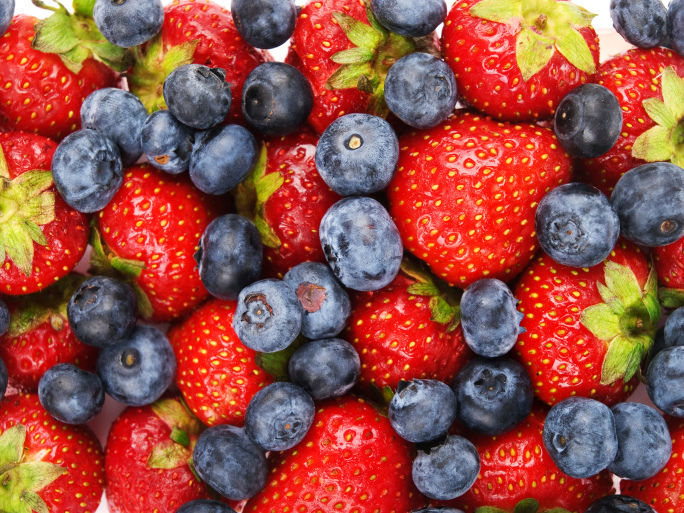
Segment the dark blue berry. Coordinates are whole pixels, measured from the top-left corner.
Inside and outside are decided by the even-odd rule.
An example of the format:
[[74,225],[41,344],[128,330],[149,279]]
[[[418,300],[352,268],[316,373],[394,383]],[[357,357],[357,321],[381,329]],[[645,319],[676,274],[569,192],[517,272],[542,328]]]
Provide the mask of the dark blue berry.
[[151,114],[144,123],[141,130],[141,144],[142,150],[151,164],[155,167],[171,174],[178,174],[188,170],[190,163],[190,157],[194,141],[194,130],[178,121],[168,110],[161,110]]
[[667,35],[667,9],[660,0],[610,0],[610,15],[615,29],[628,43],[641,48],[652,48],[660,45]]
[[407,124],[418,129],[426,129],[434,127],[448,118],[454,110],[457,102],[457,86],[454,74],[447,63],[427,53],[416,52],[405,56],[394,63],[387,74],[385,85],[385,100],[390,111]]
[[475,353],[482,356],[491,357],[501,356],[509,352],[515,344],[518,336],[523,330],[519,325],[524,315],[516,310],[517,301],[506,284],[496,279],[481,279],[468,286],[461,299],[460,308],[460,314],[461,324],[466,342]]
[[390,283],[398,274],[403,256],[403,248],[400,236],[396,226],[385,208],[377,201],[368,197],[349,197],[336,202],[326,213],[321,221],[319,233],[322,246],[328,263],[337,279],[346,287],[360,291],[369,291],[381,289]]
[[463,511],[458,509],[445,507],[427,507],[419,510],[414,510],[410,513],[463,513]]
[[290,359],[288,365],[288,372],[290,380],[305,390],[315,400],[320,400],[342,396],[352,388],[360,376],[361,365],[359,355],[351,344],[343,340],[333,338],[310,342],[297,349]]
[[458,401],[457,419],[472,431],[489,435],[498,435],[508,432],[527,417],[533,404],[532,385],[528,374],[524,367],[517,361],[504,357],[492,359],[478,357],[466,364],[456,376],[453,385]]
[[252,46],[262,49],[271,49],[286,43],[293,33],[297,16],[297,9],[294,0],[231,0],[231,10],[235,26],[244,40]]
[[214,127],[223,121],[229,110],[232,100],[230,85],[225,80],[226,73],[224,69],[195,64],[186,64],[177,68],[166,77],[163,87],[164,98],[170,112],[178,121],[190,127],[200,130],[204,130]]
[[8,384],[8,371],[4,362],[0,357],[0,401],[2,400],[5,394]]
[[[667,347],[684,346],[684,307],[680,307],[672,312],[667,319],[664,326],[663,337],[663,346],[659,349],[663,349]],[[656,352],[655,345],[654,347],[654,353]]]
[[108,395],[120,402],[132,406],[141,406],[153,403],[163,394],[173,381],[177,365],[173,349],[163,332],[151,326],[137,325],[129,337],[121,340],[118,344],[101,349],[97,362],[97,373],[101,378]]
[[573,267],[591,267],[605,260],[613,249],[620,234],[620,221],[609,200],[601,191],[590,185],[579,183],[570,183],[559,186],[545,195],[538,206],[535,219],[535,228],[540,246],[552,259],[561,264]]
[[82,129],[67,136],[57,147],[52,160],[52,173],[56,188],[66,203],[77,211],[88,213],[97,212],[106,206],[119,189],[123,181],[123,168],[119,149],[115,143],[100,133],[90,129]]
[[70,327],[76,336],[81,342],[98,347],[104,347],[116,344],[120,340],[130,335],[135,326],[137,318],[137,301],[135,293],[130,285],[120,280],[102,276],[97,276],[88,279],[78,288],[69,301],[67,308],[67,313]]
[[164,10],[161,0],[96,0],[93,12],[93,18],[98,29],[107,40],[117,46],[127,48],[139,45],[151,39],[161,30],[164,18]]
[[313,340],[337,336],[344,328],[351,313],[351,306],[349,295],[335,278],[328,266],[318,262],[305,262],[294,267],[286,273],[283,279],[295,292],[303,307],[302,327],[301,331],[304,336]]
[[249,125],[265,135],[279,136],[291,133],[304,123],[313,108],[313,91],[308,81],[301,72],[292,66],[281,62],[268,62],[258,66],[249,74],[243,85],[242,98],[242,110]]
[[70,363],[60,363],[47,370],[40,380],[38,388],[38,395],[41,404],[50,415],[57,420],[69,424],[82,424],[88,422],[101,411],[105,400],[105,393],[101,379],[95,374],[85,371]]
[[398,435],[411,442],[420,443],[432,441],[446,434],[456,418],[457,410],[457,401],[455,395],[448,385],[440,381],[415,379],[409,382],[401,381],[396,392],[389,405],[388,414],[391,425]]
[[580,397],[571,397],[560,402],[553,406],[547,415],[543,431],[544,444],[552,459],[561,471],[574,478],[586,478],[596,475],[612,463],[617,454],[618,446],[615,423],[612,412],[606,405],[591,399]]
[[193,462],[196,472],[204,482],[223,496],[231,500],[244,500],[253,496],[264,488],[269,473],[268,464],[263,451],[248,438],[242,429],[228,425],[219,425],[207,429],[198,439],[193,451]]
[[650,363],[647,370],[646,382],[648,395],[656,406],[664,412],[670,415],[684,418],[684,346],[665,348],[657,354]]
[[446,0],[371,0],[371,5],[373,12],[381,24],[393,32],[404,36],[421,37],[430,34],[445,20],[447,12]]
[[459,497],[469,490],[476,480],[480,470],[480,459],[476,448],[471,442],[461,436],[448,436],[443,443],[425,450],[419,450],[412,467],[412,474],[414,483],[420,492],[429,498],[440,500],[449,500]]
[[586,509],[584,513],[657,513],[651,506],[635,498],[624,495],[609,495],[596,500]]
[[15,0],[0,0],[0,36],[4,35],[7,30],[8,29],[14,15],[15,5]]
[[294,447],[304,438],[312,424],[315,412],[314,402],[307,392],[292,383],[276,382],[264,388],[255,394],[250,401],[245,414],[245,432],[254,443],[266,451],[282,451]]
[[624,237],[635,243],[651,247],[663,246],[675,242],[684,235],[684,169],[668,162],[655,162],[636,167],[624,174],[617,183],[612,193],[610,202],[620,218],[621,233]]
[[672,448],[672,440],[666,423],[662,416],[654,409],[644,404],[626,402],[615,405],[611,408],[615,421],[618,444],[618,451],[614,461],[608,466],[608,470],[621,478],[633,480],[643,480],[655,476],[665,465],[670,459]]
[[204,499],[197,499],[186,503],[176,510],[176,513],[236,513],[230,506],[214,500]]
[[228,125],[197,133],[190,160],[190,176],[195,186],[207,194],[218,195],[225,194],[245,179],[254,167],[258,160],[259,150],[256,139],[247,129],[238,125]]
[[8,308],[5,302],[0,299],[0,336],[4,335],[8,331],[10,324],[10,313]]
[[233,326],[236,333],[244,345],[256,351],[269,353],[279,351],[288,347],[300,333],[302,321],[302,306],[294,291],[282,280],[268,279],[256,282],[244,288],[239,294],[237,307],[233,319]]
[[320,176],[332,190],[343,196],[364,195],[379,191],[385,188],[394,176],[399,156],[399,145],[397,137],[391,125],[383,119],[376,116],[356,113],[343,116],[332,122],[321,136],[316,149],[315,160]]
[[664,334],[664,326],[658,329],[655,336],[654,343],[651,349],[650,354],[651,359],[661,351],[666,348],[673,346],[666,345]]
[[684,55],[684,0],[672,0],[669,4],[667,15],[667,32],[673,49],[680,55]]

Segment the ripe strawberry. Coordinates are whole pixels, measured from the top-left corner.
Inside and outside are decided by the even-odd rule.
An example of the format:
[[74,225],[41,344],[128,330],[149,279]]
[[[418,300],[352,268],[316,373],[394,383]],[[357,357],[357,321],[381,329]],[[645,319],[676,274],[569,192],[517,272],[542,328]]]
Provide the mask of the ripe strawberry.
[[307,128],[290,135],[268,140],[262,150],[261,157],[253,172],[236,190],[236,202],[239,213],[253,220],[261,233],[264,246],[263,277],[281,277],[295,265],[307,261],[325,262],[318,231],[321,220],[328,208],[341,198],[328,187],[317,171],[314,158],[318,137]]
[[187,176],[172,176],[145,164],[132,167],[125,171],[123,184],[106,208],[99,212],[91,243],[94,249],[91,264],[99,273],[107,273],[113,269],[128,277],[135,289],[142,315],[151,321],[162,322],[177,318],[189,312],[209,295],[201,282],[194,257],[200,238],[208,224],[218,215],[215,198],[203,194],[192,185]]
[[674,309],[684,305],[684,238],[670,245],[650,249],[651,250],[659,282],[662,288],[659,289],[659,297],[664,307]]
[[535,125],[515,125],[494,121],[475,113],[458,113],[431,130],[409,132],[400,138],[400,155],[397,174],[388,187],[390,209],[406,249],[429,264],[434,273],[448,282],[463,288],[480,278],[487,277],[509,281],[522,271],[538,249],[534,223],[537,204],[549,190],[571,179],[571,160],[560,147],[553,132]]
[[3,182],[0,188],[0,258],[4,259],[0,271],[0,292],[10,295],[22,295],[42,290],[68,274],[77,264],[85,252],[88,241],[88,218],[67,205],[56,191],[50,171],[52,156],[57,146],[53,141],[41,136],[16,132],[0,134],[0,176]]
[[455,73],[459,93],[467,103],[491,116],[507,121],[527,121],[550,118],[563,97],[574,88],[590,80],[599,63],[599,40],[591,25],[594,15],[580,7],[565,1],[545,0],[530,3],[523,0],[460,0],[453,4],[445,22],[442,37],[442,47],[445,59]]
[[[594,81],[606,87],[614,93],[622,106],[623,116],[623,129],[617,142],[610,151],[598,158],[581,161],[579,168],[581,180],[596,186],[609,195],[619,178],[629,170],[646,162],[661,160],[684,164],[678,156],[680,143],[678,125],[684,118],[684,113],[681,109],[684,96],[679,90],[677,75],[684,76],[684,59],[671,50],[663,48],[633,49],[609,59],[600,66]],[[669,86],[663,103],[663,83],[669,79]],[[668,78],[664,71],[672,67]],[[669,119],[668,110],[674,119]]]
[[591,268],[571,268],[556,263],[543,253],[531,264],[520,279],[515,290],[515,296],[519,301],[519,310],[525,315],[520,325],[527,331],[519,336],[515,349],[518,358],[528,369],[536,396],[550,405],[572,396],[590,397],[610,405],[627,399],[636,386],[635,374],[643,357],[647,354],[652,344],[660,314],[660,307],[655,296],[657,284],[655,272],[644,253],[638,247],[620,240],[612,253],[603,263]]
[[3,457],[3,492],[0,498],[0,510],[5,511],[71,513],[92,513],[98,508],[104,488],[104,458],[98,440],[87,426],[70,426],[54,420],[41,406],[37,394],[6,396],[0,404],[0,445]]
[[187,405],[194,414],[207,425],[224,424],[243,425],[246,408],[253,395],[265,386],[273,382],[272,377],[256,365],[255,359],[256,353],[243,345],[233,330],[233,317],[236,307],[236,301],[212,300],[193,312],[191,316],[172,327],[168,335],[176,356],[178,367],[176,378],[176,383]]
[[244,508],[245,513],[270,513],[289,511],[333,511],[343,513],[404,513],[418,507],[421,502],[421,496],[414,487],[411,476],[412,456],[412,445],[399,438],[391,427],[389,421],[363,400],[349,395],[318,405],[313,425],[302,442],[295,447],[272,457],[271,479],[264,490],[251,499]]

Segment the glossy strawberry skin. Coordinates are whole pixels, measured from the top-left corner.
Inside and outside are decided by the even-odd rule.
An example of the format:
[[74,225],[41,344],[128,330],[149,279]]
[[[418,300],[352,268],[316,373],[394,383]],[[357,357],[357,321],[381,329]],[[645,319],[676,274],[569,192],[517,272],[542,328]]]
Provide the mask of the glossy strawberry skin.
[[659,281],[663,287],[675,289],[684,289],[684,238],[670,245],[655,248],[651,248]]
[[437,276],[454,285],[464,288],[474,281],[486,277],[509,281],[522,271],[538,249],[534,223],[537,204],[549,190],[571,180],[572,161],[562,149],[552,131],[535,125],[516,125],[494,121],[474,113],[457,113],[443,123],[430,130],[408,132],[400,138],[400,155],[397,174],[388,187],[390,212],[399,230],[405,248],[428,264]]

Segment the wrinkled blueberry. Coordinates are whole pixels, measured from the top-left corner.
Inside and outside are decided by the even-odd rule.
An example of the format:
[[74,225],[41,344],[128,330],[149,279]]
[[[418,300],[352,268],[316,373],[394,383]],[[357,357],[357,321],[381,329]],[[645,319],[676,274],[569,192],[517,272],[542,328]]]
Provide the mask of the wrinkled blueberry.
[[178,121],[168,110],[162,110],[152,113],[145,121],[141,130],[141,147],[151,165],[170,174],[178,174],[188,170],[190,163],[190,157],[194,141],[194,130]]

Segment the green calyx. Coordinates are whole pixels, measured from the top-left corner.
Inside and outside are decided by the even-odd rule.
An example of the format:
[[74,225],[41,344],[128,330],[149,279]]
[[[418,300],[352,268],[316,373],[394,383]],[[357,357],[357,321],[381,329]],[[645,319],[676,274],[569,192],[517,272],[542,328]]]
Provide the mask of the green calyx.
[[7,513],[30,513],[34,511],[38,513],[49,513],[49,509],[38,493],[62,475],[69,471],[65,468],[52,463],[37,461],[25,461],[25,444],[27,431],[25,426],[19,424],[4,431],[0,437],[0,511]]
[[288,368],[289,361],[295,351],[305,344],[306,340],[301,334],[285,349],[271,353],[256,353],[255,360],[256,365],[273,377],[277,381],[289,381]]
[[148,458],[148,467],[158,469],[172,469],[190,464],[194,442],[203,429],[199,420],[177,400],[171,399],[160,399],[152,405],[152,411],[172,430],[168,439],[163,441],[154,446]]
[[598,282],[598,290],[604,302],[585,308],[579,321],[598,338],[606,342],[608,349],[602,367],[601,384],[608,385],[620,379],[627,381],[635,375],[639,368],[642,359],[646,356],[653,344],[656,330],[661,311],[657,296],[657,278],[653,265],[643,291],[633,272],[627,267],[608,261],[604,265],[604,284]]
[[516,60],[526,82],[545,67],[556,51],[560,52],[570,63],[587,74],[595,73],[596,65],[589,46],[578,30],[590,26],[595,15],[585,9],[570,2],[551,0],[483,0],[472,7],[469,12],[472,16],[511,26],[517,34],[516,49]]
[[[529,498],[520,501],[514,508],[513,513],[570,513],[566,508],[556,508],[544,510],[540,510],[539,502],[535,499]],[[508,513],[504,510],[490,506],[484,506],[475,509],[474,513]]]
[[661,288],[658,292],[659,299],[662,306],[668,309],[676,309],[684,305],[684,289],[679,289]]

